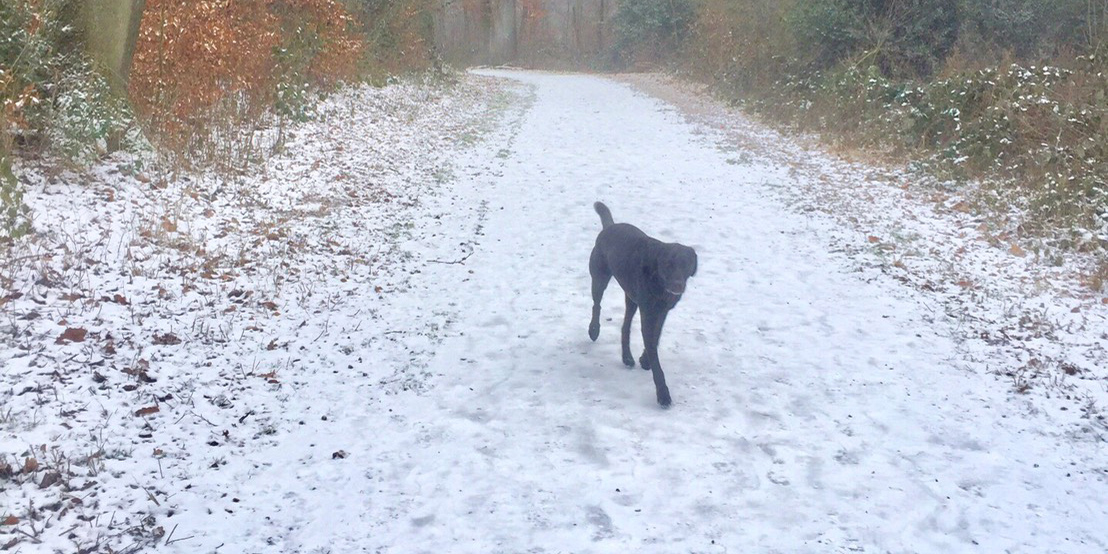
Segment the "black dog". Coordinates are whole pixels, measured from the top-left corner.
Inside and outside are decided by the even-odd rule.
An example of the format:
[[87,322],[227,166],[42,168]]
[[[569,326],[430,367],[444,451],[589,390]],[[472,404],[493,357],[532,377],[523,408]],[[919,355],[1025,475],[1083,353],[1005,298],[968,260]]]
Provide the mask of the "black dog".
[[657,348],[667,313],[677,304],[685,290],[687,278],[696,274],[697,256],[692,248],[677,243],[664,243],[650,237],[634,226],[627,224],[615,224],[610,211],[603,203],[597,202],[593,205],[601,219],[602,227],[590,257],[589,269],[592,279],[593,310],[588,334],[594,342],[599,334],[600,299],[613,275],[625,292],[626,306],[621,338],[623,363],[632,368],[635,364],[629,345],[631,324],[637,309],[642,309],[641,326],[645,350],[639,361],[643,369],[652,371],[658,403],[667,408],[672,402],[659,361]]

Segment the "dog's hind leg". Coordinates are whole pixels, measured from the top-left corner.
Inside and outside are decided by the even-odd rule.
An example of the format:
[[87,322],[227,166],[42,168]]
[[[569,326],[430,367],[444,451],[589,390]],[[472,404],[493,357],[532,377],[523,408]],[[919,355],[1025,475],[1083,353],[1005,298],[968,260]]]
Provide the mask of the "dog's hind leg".
[[630,333],[633,319],[638,308],[637,304],[628,296],[625,295],[626,303],[626,310],[621,332],[622,362],[632,369],[635,365],[635,361],[630,349]]
[[644,354],[640,360],[644,368],[649,365],[656,388],[656,395],[658,403],[665,408],[671,404],[671,398],[660,363],[658,356],[658,344],[662,328],[667,314],[666,310],[658,312],[642,310],[641,315],[641,325],[645,348]]
[[612,276],[609,270],[601,252],[595,247],[590,258],[589,268],[592,279],[592,296],[593,300],[592,315],[588,330],[589,336],[592,341],[596,341],[599,335],[601,302],[604,292]]

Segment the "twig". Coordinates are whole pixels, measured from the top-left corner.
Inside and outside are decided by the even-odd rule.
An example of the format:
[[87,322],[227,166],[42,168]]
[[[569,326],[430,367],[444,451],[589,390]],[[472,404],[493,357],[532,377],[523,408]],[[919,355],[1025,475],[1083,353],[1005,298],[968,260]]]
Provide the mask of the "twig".
[[429,263],[436,263],[450,265],[464,264],[475,252],[475,250],[470,252],[463,257],[459,260],[455,261],[447,261],[439,260],[435,259],[429,260],[428,259]]
[[152,493],[145,487],[138,483],[137,479],[133,478],[133,480],[137,486],[143,490],[147,494],[149,499],[153,501],[156,505],[160,507],[160,503]]
[[[195,537],[192,535],[180,538],[173,541],[172,542],[178,542],[187,540],[192,538]],[[167,547],[171,542],[167,541],[166,543]]]

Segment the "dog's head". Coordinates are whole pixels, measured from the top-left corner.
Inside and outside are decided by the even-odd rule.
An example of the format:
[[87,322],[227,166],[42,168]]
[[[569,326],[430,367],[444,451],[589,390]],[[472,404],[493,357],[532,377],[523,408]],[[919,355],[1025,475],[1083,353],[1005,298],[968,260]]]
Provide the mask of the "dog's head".
[[679,244],[668,244],[659,260],[657,271],[667,293],[679,296],[685,292],[687,278],[695,275],[697,268],[697,254],[692,248]]

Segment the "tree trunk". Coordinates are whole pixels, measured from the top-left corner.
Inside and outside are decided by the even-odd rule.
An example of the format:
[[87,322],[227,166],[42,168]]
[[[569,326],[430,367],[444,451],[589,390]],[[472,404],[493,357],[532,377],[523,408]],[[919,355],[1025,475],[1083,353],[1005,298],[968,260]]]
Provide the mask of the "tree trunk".
[[84,8],[80,16],[86,38],[86,51],[106,76],[116,92],[122,95],[126,94],[129,73],[146,0],[85,0]]

